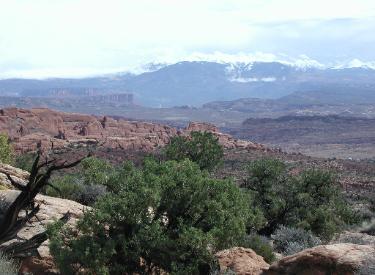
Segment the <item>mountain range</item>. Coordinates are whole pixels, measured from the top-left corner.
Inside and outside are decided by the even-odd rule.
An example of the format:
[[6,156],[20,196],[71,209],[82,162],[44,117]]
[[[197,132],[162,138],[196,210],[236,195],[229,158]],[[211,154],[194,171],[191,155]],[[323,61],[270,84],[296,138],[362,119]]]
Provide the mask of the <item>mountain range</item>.
[[0,80],[0,96],[13,97],[70,97],[112,94],[130,93],[134,95],[134,100],[137,105],[152,107],[192,106],[200,106],[205,103],[213,101],[226,101],[244,98],[279,99],[301,103],[324,103],[325,101],[347,103],[375,103],[375,70],[370,66],[363,65],[344,67],[299,66],[277,62],[224,63],[201,61],[189,62],[185,61],[174,64],[166,65],[157,64],[149,66],[149,71],[137,74],[123,73],[77,79],[50,78],[41,80],[31,79],[6,79]]

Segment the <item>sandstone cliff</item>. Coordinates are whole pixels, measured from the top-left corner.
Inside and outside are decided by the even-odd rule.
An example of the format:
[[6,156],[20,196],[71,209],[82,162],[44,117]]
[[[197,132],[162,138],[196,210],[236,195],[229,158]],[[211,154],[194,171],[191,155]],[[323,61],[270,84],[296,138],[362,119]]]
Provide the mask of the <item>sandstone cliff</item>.
[[30,109],[7,108],[0,110],[0,133],[7,133],[13,143],[17,153],[21,153],[35,150],[38,146],[45,149],[56,148],[61,148],[68,145],[76,145],[84,146],[90,144],[99,144],[103,147],[139,150],[146,151],[150,151],[163,146],[168,143],[171,137],[178,135],[186,135],[191,131],[209,131],[215,134],[219,138],[219,142],[226,148],[258,149],[265,150],[266,148],[261,145],[247,141],[238,140],[229,135],[221,133],[214,125],[202,123],[192,123],[185,129],[181,131],[169,126],[144,122],[133,121],[129,121],[122,119],[114,119],[110,117],[97,117],[88,115],[67,113],[59,112],[44,108]]

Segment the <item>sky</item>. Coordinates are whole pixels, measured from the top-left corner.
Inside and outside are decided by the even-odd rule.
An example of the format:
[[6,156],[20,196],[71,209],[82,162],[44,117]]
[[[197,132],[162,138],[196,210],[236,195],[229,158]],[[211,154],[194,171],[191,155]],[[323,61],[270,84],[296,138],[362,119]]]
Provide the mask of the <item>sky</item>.
[[375,0],[196,0],[10,0],[0,0],[0,78],[15,77],[41,78],[46,77],[77,77],[124,71],[141,71],[144,64],[151,63],[172,63],[184,60],[266,61],[283,60],[313,64],[338,65],[345,63],[375,62],[375,56]]

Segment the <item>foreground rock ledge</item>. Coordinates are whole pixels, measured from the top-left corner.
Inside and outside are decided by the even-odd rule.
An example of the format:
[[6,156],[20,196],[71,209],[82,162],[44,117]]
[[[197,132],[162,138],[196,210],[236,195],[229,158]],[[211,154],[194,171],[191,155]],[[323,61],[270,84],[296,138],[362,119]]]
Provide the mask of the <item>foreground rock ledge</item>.
[[1,189],[12,189],[14,188],[6,176],[7,174],[11,176],[13,180],[22,185],[25,185],[29,177],[29,173],[25,171],[11,166],[0,162],[0,185]]
[[229,269],[233,271],[238,275],[256,275],[260,274],[269,268],[269,264],[264,261],[263,257],[258,255],[251,249],[244,248],[240,247],[235,247],[230,249],[229,249],[218,252],[215,256],[217,257],[220,266],[220,270],[223,272]]
[[370,245],[361,245],[346,243],[339,243],[341,244],[325,245],[319,246],[304,250],[291,256],[287,256],[271,266],[268,271],[264,271],[263,275],[281,275],[285,274],[306,275],[334,275],[375,274],[375,251],[375,247]]
[[[0,249],[12,243],[30,239],[34,236],[45,231],[47,225],[62,217],[65,213],[69,212],[71,215],[68,224],[74,225],[77,221],[89,207],[85,206],[73,201],[69,200],[52,197],[41,195],[37,195],[35,199],[36,203],[40,205],[40,209],[35,218],[32,218],[31,222],[26,224],[26,226],[20,230],[15,238],[1,245]],[[26,273],[28,272],[34,274],[53,274],[57,273],[49,249],[47,239],[37,250],[37,255],[32,255],[22,261],[20,274]],[[0,192],[0,215],[2,215],[6,209],[16,198],[20,192],[16,190],[5,190]]]

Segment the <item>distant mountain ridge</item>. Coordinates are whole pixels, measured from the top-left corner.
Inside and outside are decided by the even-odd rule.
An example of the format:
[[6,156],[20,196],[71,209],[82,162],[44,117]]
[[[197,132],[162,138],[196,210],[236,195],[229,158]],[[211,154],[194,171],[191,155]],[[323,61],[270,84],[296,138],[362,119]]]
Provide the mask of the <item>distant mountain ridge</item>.
[[160,64],[149,64],[147,73],[131,74],[126,73],[78,79],[61,79],[57,78],[41,80],[25,79],[10,79],[0,80],[0,96],[21,97],[54,96],[54,91],[62,89],[79,96],[86,96],[88,91],[95,91],[96,95],[129,93],[134,94],[134,100],[136,104],[154,107],[166,107],[187,105],[198,106],[211,101],[227,101],[245,98],[277,99],[291,95],[303,95],[317,92],[324,97],[327,91],[350,101],[354,98],[373,98],[375,93],[375,69],[371,68],[371,63],[354,63],[350,66],[324,68],[318,65],[299,65],[276,62],[224,63],[201,61],[185,61],[170,65]]

